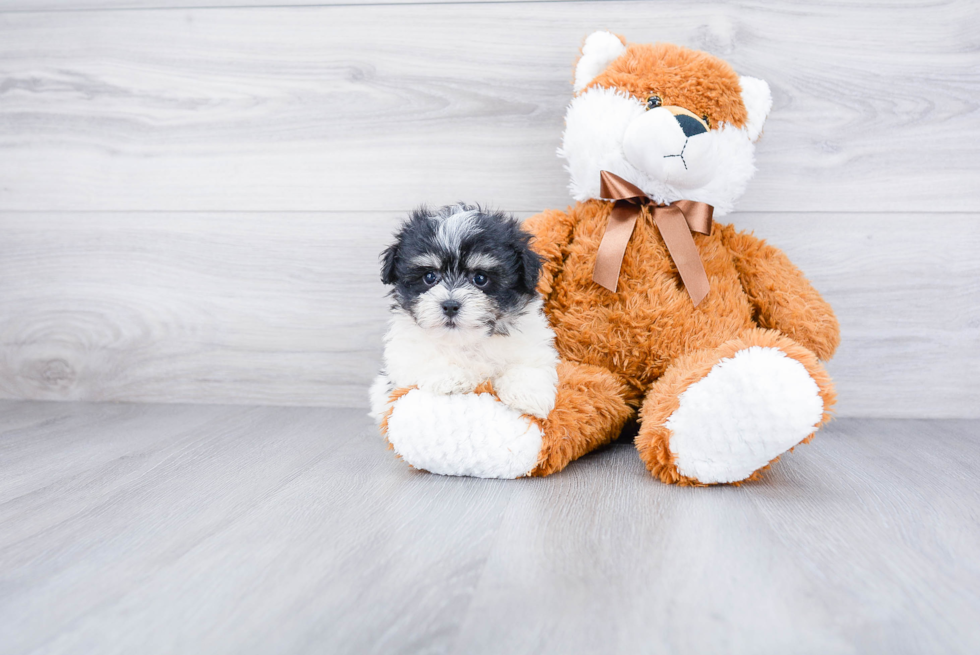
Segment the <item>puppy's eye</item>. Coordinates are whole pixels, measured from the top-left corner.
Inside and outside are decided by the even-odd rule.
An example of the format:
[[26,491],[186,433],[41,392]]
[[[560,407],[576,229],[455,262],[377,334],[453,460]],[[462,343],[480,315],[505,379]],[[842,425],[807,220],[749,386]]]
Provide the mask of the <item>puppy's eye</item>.
[[433,271],[427,271],[423,277],[423,281],[430,286],[434,284],[438,281],[439,277],[437,273]]
[[653,95],[648,98],[646,107],[649,109],[653,109],[662,106],[662,100],[658,95]]
[[478,273],[472,276],[472,281],[477,287],[482,288],[486,286],[489,282],[489,278],[486,274]]

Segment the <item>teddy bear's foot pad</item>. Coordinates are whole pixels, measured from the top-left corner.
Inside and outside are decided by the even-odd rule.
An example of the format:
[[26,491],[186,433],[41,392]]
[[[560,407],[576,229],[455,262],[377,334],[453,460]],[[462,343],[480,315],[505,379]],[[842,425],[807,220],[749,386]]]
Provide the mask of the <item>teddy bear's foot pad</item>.
[[821,420],[824,408],[818,386],[803,365],[776,348],[753,346],[742,350],[714,365],[706,376],[686,389],[679,397],[679,406],[664,424],[671,432],[669,446],[679,473],[702,483],[727,483],[741,481],[811,435]]
[[542,446],[542,434],[537,425],[516,411],[498,401],[490,394],[441,395],[414,388],[394,404],[387,422],[387,437],[397,454],[414,467],[438,474],[490,478],[516,478],[527,474],[537,465]]

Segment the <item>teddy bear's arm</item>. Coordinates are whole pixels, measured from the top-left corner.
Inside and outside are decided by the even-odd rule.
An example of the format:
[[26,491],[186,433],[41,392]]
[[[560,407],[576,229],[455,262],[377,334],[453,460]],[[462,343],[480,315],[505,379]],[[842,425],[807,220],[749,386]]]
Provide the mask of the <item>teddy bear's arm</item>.
[[724,226],[722,237],[732,255],[743,286],[757,312],[756,320],[761,327],[777,330],[789,336],[812,351],[822,360],[830,359],[837,347],[840,339],[838,322],[830,306],[782,251],[745,232],[737,232],[730,226]]
[[538,283],[538,291],[546,297],[550,295],[555,277],[560,270],[565,256],[565,248],[568,244],[573,231],[574,221],[568,213],[558,210],[547,210],[526,220],[523,224],[523,228],[533,235],[532,247],[542,258],[542,270]]

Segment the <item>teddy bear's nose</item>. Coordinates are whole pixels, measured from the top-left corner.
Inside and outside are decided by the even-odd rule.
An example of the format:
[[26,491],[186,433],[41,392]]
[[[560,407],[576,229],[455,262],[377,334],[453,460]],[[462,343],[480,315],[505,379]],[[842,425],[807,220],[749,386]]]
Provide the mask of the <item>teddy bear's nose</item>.
[[706,127],[699,121],[691,116],[684,114],[678,114],[674,116],[675,119],[682,129],[686,137],[690,137],[707,132]]

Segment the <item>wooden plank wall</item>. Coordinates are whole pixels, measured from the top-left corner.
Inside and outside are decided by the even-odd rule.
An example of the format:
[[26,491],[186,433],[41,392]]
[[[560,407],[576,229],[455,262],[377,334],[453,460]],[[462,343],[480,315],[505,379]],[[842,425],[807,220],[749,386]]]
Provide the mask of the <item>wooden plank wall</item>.
[[570,202],[557,148],[577,47],[594,28],[612,29],[636,41],[668,40],[721,55],[743,73],[765,78],[774,91],[774,108],[758,150],[758,172],[732,221],[786,249],[834,305],[843,325],[843,345],[830,367],[839,384],[841,416],[979,417],[980,395],[980,6],[974,2],[700,2],[318,3],[193,0],[0,0],[0,398],[364,406],[364,389],[377,368],[386,310],[375,261],[399,215],[420,202],[481,201],[524,215]]

